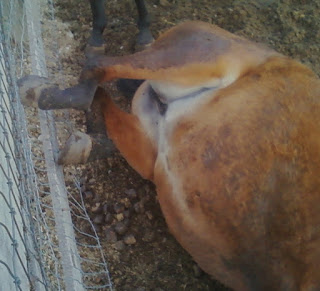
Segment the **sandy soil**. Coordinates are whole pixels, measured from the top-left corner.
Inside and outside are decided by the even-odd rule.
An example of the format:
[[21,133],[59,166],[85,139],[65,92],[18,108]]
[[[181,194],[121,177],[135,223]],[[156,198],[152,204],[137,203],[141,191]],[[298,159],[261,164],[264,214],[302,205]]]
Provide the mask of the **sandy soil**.
[[[200,270],[189,255],[182,249],[170,234],[160,210],[157,200],[154,186],[140,177],[119,154],[115,153],[106,160],[93,162],[81,168],[84,192],[88,209],[99,233],[108,262],[113,282],[116,290],[228,290]],[[152,32],[156,38],[164,30],[182,21],[189,20],[200,20],[216,24],[232,32],[266,44],[282,53],[302,61],[313,69],[320,75],[320,2],[316,0],[254,0],[223,1],[213,0],[148,0],[148,7],[152,17]],[[66,79],[65,84],[69,85],[75,83],[83,62],[83,52],[90,30],[91,15],[88,1],[72,0],[56,0],[56,17],[66,24],[56,33],[68,32],[59,46],[65,48],[61,51],[62,75]],[[135,24],[137,16],[133,0],[109,0],[107,4],[108,25],[104,35],[106,43],[106,55],[121,55],[133,52],[137,29]],[[72,112],[71,116],[77,127],[84,128],[83,114]],[[124,108],[128,108],[128,100],[120,96],[115,98]],[[110,84],[110,90],[115,88]]]

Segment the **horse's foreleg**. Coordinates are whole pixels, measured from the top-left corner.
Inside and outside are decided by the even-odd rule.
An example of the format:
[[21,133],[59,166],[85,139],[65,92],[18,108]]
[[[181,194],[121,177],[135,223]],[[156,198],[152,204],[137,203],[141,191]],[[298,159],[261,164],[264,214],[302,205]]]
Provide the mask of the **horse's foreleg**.
[[102,47],[104,42],[103,41],[103,32],[106,26],[107,22],[107,20],[105,12],[105,8],[106,0],[90,0],[90,4],[91,8],[92,16],[93,27],[89,41],[89,45],[95,47]]
[[149,46],[154,40],[150,30],[150,16],[147,10],[146,5],[144,0],[135,0],[138,12],[139,19],[137,25],[138,23],[139,33],[137,39],[135,50],[139,51]]

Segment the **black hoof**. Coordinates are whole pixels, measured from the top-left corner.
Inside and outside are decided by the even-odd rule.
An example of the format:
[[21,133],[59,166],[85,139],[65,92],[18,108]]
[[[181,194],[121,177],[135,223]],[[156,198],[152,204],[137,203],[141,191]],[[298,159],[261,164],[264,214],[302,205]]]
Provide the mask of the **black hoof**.
[[28,75],[18,80],[18,85],[20,93],[21,103],[26,106],[34,106],[36,107],[42,91],[47,88],[54,86],[54,85],[49,79],[42,77],[34,75]]
[[98,56],[104,55],[105,53],[105,46],[93,46],[89,44],[85,47],[84,52],[87,59],[89,59]]
[[101,32],[99,31],[92,30],[89,40],[88,39],[88,44],[91,46],[97,47],[101,47],[105,44],[104,43],[103,37]]
[[98,85],[98,82],[94,80],[86,80],[81,83],[75,86],[62,90],[57,87],[53,87],[44,89],[41,93],[39,98],[38,103],[39,108],[43,110],[64,109],[69,109],[71,108],[79,110],[85,110],[89,108],[91,104]]
[[154,39],[149,29],[145,28],[147,29],[141,29],[137,37],[137,41],[135,47],[135,51],[138,52],[143,50],[149,47],[154,41]]

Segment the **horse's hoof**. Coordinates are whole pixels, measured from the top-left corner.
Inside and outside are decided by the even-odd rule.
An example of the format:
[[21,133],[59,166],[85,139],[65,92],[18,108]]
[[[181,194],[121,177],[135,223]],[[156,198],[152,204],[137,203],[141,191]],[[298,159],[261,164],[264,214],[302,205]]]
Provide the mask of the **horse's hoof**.
[[92,149],[92,141],[89,135],[79,131],[73,133],[68,139],[64,147],[59,154],[58,160],[58,164],[62,165],[79,164],[86,163]]
[[54,84],[50,81],[47,78],[34,75],[28,75],[18,80],[18,85],[20,93],[21,103],[25,106],[32,106],[36,107],[42,91],[47,88],[54,86]]
[[43,110],[64,109],[68,109],[72,108],[78,110],[86,110],[90,107],[98,85],[98,82],[94,80],[85,80],[76,85],[62,90],[58,87],[54,87],[46,88],[40,92],[40,96],[38,100],[38,107]]
[[98,46],[94,46],[89,43],[86,46],[84,51],[86,58],[91,58],[97,56],[106,54],[105,53],[105,45]]
[[135,45],[135,52],[138,52],[146,49],[151,46],[151,45],[154,41],[154,39],[149,29],[144,29],[140,31],[137,37],[137,41]]
[[70,135],[64,147],[59,154],[57,162],[58,164],[63,165],[82,164],[96,160],[105,159],[109,156],[116,151],[115,147],[112,141],[104,134],[88,134],[78,131]]

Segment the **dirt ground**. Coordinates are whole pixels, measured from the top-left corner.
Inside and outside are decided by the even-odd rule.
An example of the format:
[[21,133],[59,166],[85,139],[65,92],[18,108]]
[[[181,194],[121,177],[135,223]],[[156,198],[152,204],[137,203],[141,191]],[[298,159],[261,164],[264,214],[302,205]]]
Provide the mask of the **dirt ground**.
[[[184,251],[170,234],[160,210],[154,186],[140,177],[119,154],[115,153],[106,160],[89,163],[83,169],[83,189],[89,213],[98,230],[108,263],[115,290],[228,290],[199,269],[190,256]],[[200,20],[216,24],[234,33],[265,44],[284,54],[300,60],[309,66],[320,75],[320,2],[316,0],[239,0],[235,1],[201,0],[148,0],[147,4],[152,17],[151,29],[154,36],[180,22],[187,20]],[[83,51],[89,36],[91,16],[88,1],[72,0],[56,0],[56,18],[67,24],[69,32],[68,40],[69,53],[61,52],[62,69],[70,84],[75,82],[84,60]],[[134,0],[109,0],[107,4],[108,25],[104,34],[107,55],[121,55],[133,52],[137,32],[136,23],[137,15]],[[77,125],[82,128],[84,124],[83,115],[73,114]],[[128,108],[129,104],[128,100],[120,96],[115,98],[124,108]],[[110,84],[110,90],[115,88]]]

